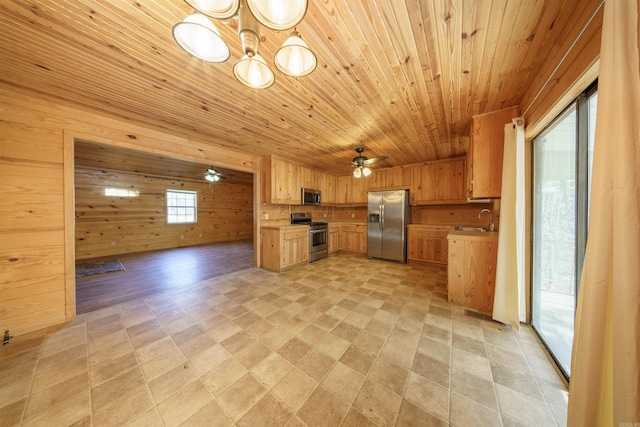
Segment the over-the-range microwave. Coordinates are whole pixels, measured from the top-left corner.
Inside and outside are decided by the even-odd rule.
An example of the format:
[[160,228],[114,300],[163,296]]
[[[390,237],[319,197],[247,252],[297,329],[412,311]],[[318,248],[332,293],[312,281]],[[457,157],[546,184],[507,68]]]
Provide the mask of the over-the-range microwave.
[[307,188],[301,188],[301,205],[320,205],[321,201],[321,194],[320,190],[316,190]]

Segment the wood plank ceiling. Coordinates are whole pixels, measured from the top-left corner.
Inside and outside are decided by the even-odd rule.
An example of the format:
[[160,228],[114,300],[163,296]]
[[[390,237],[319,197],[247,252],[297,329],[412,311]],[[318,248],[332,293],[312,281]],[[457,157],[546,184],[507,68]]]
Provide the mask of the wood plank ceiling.
[[[386,155],[393,166],[462,155],[467,149],[471,116],[519,104],[540,69],[543,60],[559,41],[570,37],[567,22],[594,9],[595,0],[310,0],[307,15],[297,28],[318,58],[318,68],[309,76],[293,79],[277,72],[275,85],[265,90],[252,90],[235,81],[231,67],[242,56],[236,19],[215,23],[231,49],[231,58],[223,64],[208,64],[183,52],[172,38],[171,29],[193,10],[182,0],[126,0],[116,1],[84,0],[5,0],[0,3],[0,84],[64,104],[94,111],[257,155],[274,154],[336,174],[348,174],[355,147],[364,146],[369,157]],[[262,29],[260,51],[273,70],[273,55],[289,33]]]

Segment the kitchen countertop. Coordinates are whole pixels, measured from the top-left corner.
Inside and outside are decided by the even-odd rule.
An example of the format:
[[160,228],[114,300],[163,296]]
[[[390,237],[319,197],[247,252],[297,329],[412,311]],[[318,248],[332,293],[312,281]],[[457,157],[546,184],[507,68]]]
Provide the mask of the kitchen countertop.
[[[274,224],[270,225],[262,225],[261,228],[266,229],[276,229],[281,230],[294,228],[302,226],[309,226],[302,224]],[[367,223],[363,221],[323,221],[328,223],[329,226],[334,225],[361,225],[365,226]]]
[[412,228],[425,228],[438,229],[449,230],[452,226],[448,225],[436,224],[428,224],[416,223],[412,223],[407,225],[407,227]]
[[447,237],[450,240],[454,239],[469,240],[492,241],[498,241],[498,231],[491,232],[485,231],[470,231],[456,230],[452,226]]
[[262,224],[261,229],[270,229],[281,230],[294,229],[299,228],[303,226],[308,228],[309,226],[308,225],[300,224],[283,224],[281,225],[263,225]]

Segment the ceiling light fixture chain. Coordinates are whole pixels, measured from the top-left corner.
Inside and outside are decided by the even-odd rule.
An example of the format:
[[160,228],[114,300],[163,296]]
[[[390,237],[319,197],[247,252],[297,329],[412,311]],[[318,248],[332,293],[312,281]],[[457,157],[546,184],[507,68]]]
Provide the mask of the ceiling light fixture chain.
[[237,80],[249,87],[261,89],[271,86],[275,80],[274,74],[265,61],[258,53],[260,38],[260,25],[276,31],[293,29],[287,39],[274,55],[274,62],[279,71],[289,76],[298,77],[310,74],[317,67],[317,58],[302,39],[295,27],[301,22],[307,12],[308,0],[184,0],[198,12],[189,16],[173,27],[173,36],[177,43],[189,54],[208,62],[225,62],[230,56],[230,49],[211,20],[225,20],[237,15],[239,23],[238,28],[238,35],[241,41],[244,55],[233,67],[233,73]]

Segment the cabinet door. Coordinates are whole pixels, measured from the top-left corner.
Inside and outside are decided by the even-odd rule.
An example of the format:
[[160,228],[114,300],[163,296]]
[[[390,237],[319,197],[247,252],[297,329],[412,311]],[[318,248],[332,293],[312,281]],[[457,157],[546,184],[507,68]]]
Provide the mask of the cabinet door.
[[436,169],[436,182],[437,192],[436,197],[438,202],[459,203],[466,203],[466,180],[465,171],[466,165],[464,157],[438,162]]
[[270,184],[271,190],[271,203],[276,204],[300,204],[300,191],[301,187],[300,182],[300,166],[275,158],[271,158],[271,180]]
[[321,172],[316,170],[304,167],[300,167],[301,181],[301,187],[317,190],[321,190]]
[[492,242],[456,239],[450,239],[449,243],[448,272],[448,301],[473,309],[487,315],[492,315],[494,293],[498,242]]
[[282,232],[281,261],[280,267],[283,268],[295,264],[309,260],[309,233],[306,227],[302,230],[288,230]]
[[387,186],[386,182],[386,178],[387,170],[381,169],[373,169],[371,176],[363,179],[369,179],[369,186],[370,190],[374,191],[379,190],[384,190]]
[[465,276],[465,241],[461,240],[451,239],[450,238],[448,252],[449,253],[447,271],[448,269],[448,301],[466,307],[473,307],[473,302],[472,297],[464,292],[464,284],[467,279]]
[[428,204],[436,201],[436,164],[430,162],[412,168],[412,183],[410,191],[411,198],[414,204]]
[[322,204],[328,204],[330,205],[335,203],[335,197],[336,177],[332,175],[325,173],[321,173],[320,178],[320,184],[321,196]]
[[339,226],[331,227],[330,225],[328,232],[329,241],[328,242],[328,252],[331,253],[336,251],[340,249],[340,230]]
[[340,249],[354,252],[365,253],[367,252],[367,225],[357,225],[342,225],[340,233]]
[[365,225],[358,225],[357,228],[357,232],[359,236],[357,252],[363,253],[367,253],[367,226]]
[[410,227],[408,230],[408,259],[442,263],[447,263],[448,251],[447,231],[443,230]]
[[469,193],[471,198],[501,198],[502,165],[504,148],[504,127],[506,123],[511,123],[512,119],[519,116],[518,107],[509,108],[473,117],[468,157]]
[[356,178],[351,175],[344,175],[336,177],[336,189],[335,193],[336,197],[335,199],[337,204],[366,204],[367,200],[368,183],[367,178]]

